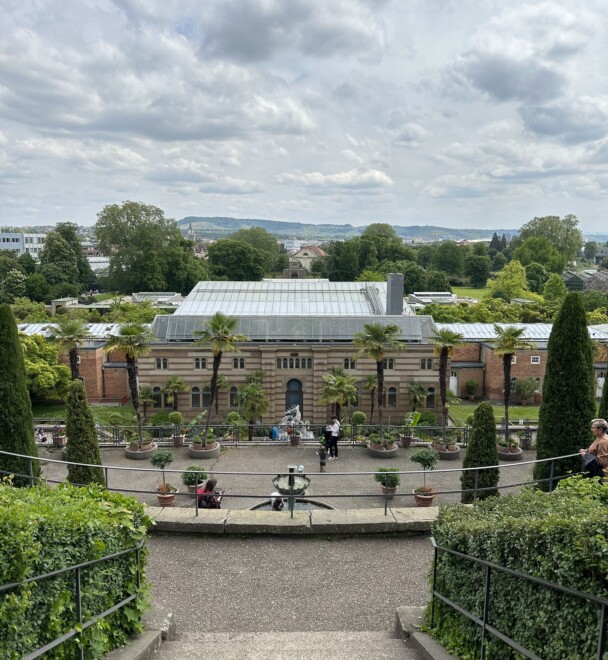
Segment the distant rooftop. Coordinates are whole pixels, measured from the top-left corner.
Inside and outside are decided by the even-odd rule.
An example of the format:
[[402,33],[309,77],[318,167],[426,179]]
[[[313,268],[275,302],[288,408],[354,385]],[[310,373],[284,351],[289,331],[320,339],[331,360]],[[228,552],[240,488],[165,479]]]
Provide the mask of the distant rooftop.
[[[438,330],[447,329],[460,334],[468,341],[489,341],[495,339],[497,334],[493,326],[523,328],[522,339],[526,341],[538,341],[543,342],[548,340],[554,324],[541,323],[437,323]],[[597,340],[608,341],[608,333],[600,331],[599,326],[589,326],[588,329],[591,339]]]

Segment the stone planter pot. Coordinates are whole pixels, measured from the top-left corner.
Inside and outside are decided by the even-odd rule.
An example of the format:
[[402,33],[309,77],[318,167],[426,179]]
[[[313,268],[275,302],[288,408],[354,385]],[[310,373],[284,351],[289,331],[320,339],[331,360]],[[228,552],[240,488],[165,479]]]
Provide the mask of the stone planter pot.
[[433,492],[428,494],[421,494],[414,492],[414,497],[416,506],[421,507],[427,507],[432,506],[435,498],[437,494]]
[[150,456],[156,452],[157,448],[157,443],[150,443],[142,446],[140,450],[137,446],[133,447],[129,446],[125,447],[125,457],[130,459],[137,460],[144,460],[150,458]]
[[367,451],[369,455],[375,458],[379,458],[383,459],[394,458],[397,456],[398,448],[394,443],[390,449],[381,445],[375,445],[369,444],[367,447]]
[[503,452],[499,452],[499,460],[506,461],[510,461],[512,462],[517,461],[521,461],[523,458],[523,451],[521,448],[517,448],[517,450],[513,452],[509,451]]
[[439,458],[441,460],[451,461],[459,459],[461,454],[461,446],[456,445],[454,449],[446,449],[438,450]]
[[174,435],[173,438],[173,443],[175,447],[180,447],[185,445],[185,435]]
[[[217,441],[214,446],[204,445],[190,445],[188,448],[188,453],[191,458],[206,460],[219,457],[221,449],[220,445]],[[202,447],[200,449],[194,447],[198,447]]]

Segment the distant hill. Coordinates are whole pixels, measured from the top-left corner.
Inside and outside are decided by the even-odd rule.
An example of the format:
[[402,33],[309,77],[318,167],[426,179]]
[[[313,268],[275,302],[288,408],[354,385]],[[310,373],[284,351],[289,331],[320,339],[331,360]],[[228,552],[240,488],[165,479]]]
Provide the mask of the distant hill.
[[[223,238],[236,231],[243,228],[260,227],[281,239],[293,238],[303,240],[309,239],[320,240],[348,239],[361,235],[366,227],[355,227],[349,224],[342,225],[332,224],[308,224],[304,223],[258,219],[244,219],[225,217],[205,217],[189,216],[177,221],[180,228],[185,232],[191,223],[194,231],[208,238]],[[509,229],[462,229],[431,226],[393,226],[395,232],[405,239],[413,239],[421,241],[461,240],[491,238],[495,231],[500,237],[504,233],[508,239],[517,234],[517,230]]]

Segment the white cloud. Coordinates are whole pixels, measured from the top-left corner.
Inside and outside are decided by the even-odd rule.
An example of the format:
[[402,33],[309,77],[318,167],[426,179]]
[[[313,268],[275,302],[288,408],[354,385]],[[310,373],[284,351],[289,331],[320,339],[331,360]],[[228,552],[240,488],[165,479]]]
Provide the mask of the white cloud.
[[373,189],[382,188],[393,185],[392,179],[383,172],[376,170],[357,170],[353,170],[330,174],[324,174],[320,172],[310,172],[306,173],[298,172],[281,174],[277,176],[277,181],[282,184],[300,184],[310,188],[343,189]]

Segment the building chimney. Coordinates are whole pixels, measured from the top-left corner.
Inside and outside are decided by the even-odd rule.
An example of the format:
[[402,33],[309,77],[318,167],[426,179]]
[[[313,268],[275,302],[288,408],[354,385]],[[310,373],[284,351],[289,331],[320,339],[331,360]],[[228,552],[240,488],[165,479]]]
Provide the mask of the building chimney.
[[386,315],[396,315],[400,316],[403,314],[404,306],[403,296],[404,288],[404,275],[401,273],[389,273],[387,276],[387,290],[386,311]]

